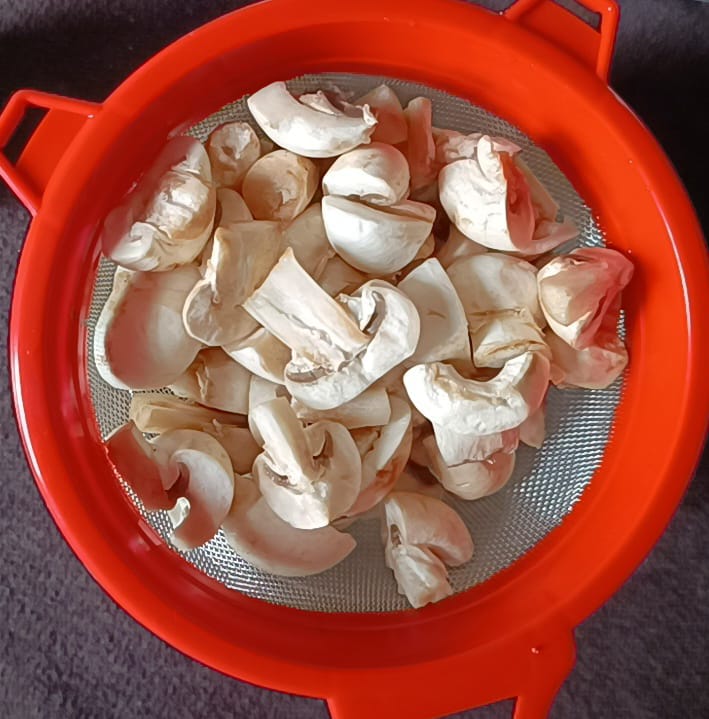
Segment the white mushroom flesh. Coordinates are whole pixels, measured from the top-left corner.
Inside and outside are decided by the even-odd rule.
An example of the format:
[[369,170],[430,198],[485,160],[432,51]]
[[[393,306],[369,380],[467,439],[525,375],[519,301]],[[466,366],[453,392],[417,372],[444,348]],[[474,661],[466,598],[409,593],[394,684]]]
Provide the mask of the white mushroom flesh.
[[285,368],[291,357],[291,350],[265,329],[260,327],[240,341],[223,345],[222,349],[233,359],[255,375],[274,383],[281,384],[285,383],[284,374]]
[[296,398],[291,399],[291,405],[299,419],[311,422],[325,419],[337,422],[349,429],[387,425],[390,421],[391,415],[391,404],[386,389],[378,386],[372,386],[351,400],[333,409],[327,410],[314,410]]
[[395,145],[406,142],[408,134],[408,129],[402,106],[396,94],[387,85],[381,84],[355,101],[355,105],[362,106],[368,105],[378,121],[370,140]]
[[520,427],[485,435],[471,434],[463,434],[451,431],[447,426],[434,423],[433,427],[436,444],[443,460],[449,466],[458,465],[466,462],[486,460],[497,452],[502,451],[508,453],[514,452],[517,448],[521,437]]
[[286,246],[292,249],[296,259],[307,272],[322,285],[322,274],[330,260],[335,256],[335,252],[328,240],[323,221],[320,203],[314,203],[283,228],[283,236]]
[[244,122],[228,122],[216,128],[209,136],[206,142],[206,149],[211,163],[214,182],[220,186],[239,190],[244,177],[249,169],[259,158],[261,154],[261,145],[257,134],[249,124]]

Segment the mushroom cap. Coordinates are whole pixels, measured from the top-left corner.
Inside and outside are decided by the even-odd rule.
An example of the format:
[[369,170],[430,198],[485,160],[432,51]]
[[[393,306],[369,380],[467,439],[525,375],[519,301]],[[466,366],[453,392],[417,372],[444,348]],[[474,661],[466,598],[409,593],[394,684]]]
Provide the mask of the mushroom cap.
[[432,130],[432,104],[429,98],[417,97],[409,101],[404,111],[407,129],[406,154],[411,174],[411,190],[414,192],[430,185],[435,181],[438,170],[435,160],[435,145]]
[[261,143],[254,129],[247,122],[228,122],[217,127],[210,134],[205,144],[207,153],[211,163],[214,181],[218,186],[239,189],[246,173],[251,166],[257,161],[261,154]]
[[335,253],[328,240],[322,217],[322,210],[319,202],[311,205],[283,228],[283,236],[286,246],[291,248],[297,261],[314,279],[319,279],[330,259],[334,257]]
[[217,439],[229,456],[234,472],[240,474],[247,474],[251,472],[254,460],[261,452],[261,447],[256,441],[248,428],[225,425],[215,422],[212,426],[203,428],[205,432]]
[[411,262],[430,234],[435,220],[435,209],[428,205],[406,200],[390,206],[377,208],[342,197],[330,195],[322,199],[322,214],[328,238],[335,251],[347,262],[355,268],[372,275],[384,275],[396,272]]
[[119,268],[116,272],[112,291],[99,316],[96,326],[93,349],[96,368],[104,381],[116,388],[139,390],[160,388],[176,380],[193,361],[201,346],[199,342],[187,334],[182,322],[182,306],[193,285],[200,278],[196,266],[186,265],[170,271],[156,273],[132,272]]
[[519,437],[520,441],[528,446],[540,449],[546,437],[546,416],[544,403],[539,408],[528,417],[519,427]]
[[449,230],[448,238],[436,255],[440,263],[446,270],[454,263],[459,260],[478,254],[482,254],[488,251],[487,248],[468,238],[453,224],[451,224]]
[[461,434],[450,430],[444,425],[433,424],[436,445],[443,461],[448,467],[474,461],[482,461],[501,451],[511,453],[517,449],[520,439],[520,428],[515,428],[486,435],[468,434]]
[[395,145],[406,141],[408,134],[408,130],[401,103],[393,90],[385,84],[380,84],[355,101],[356,105],[363,106],[368,105],[378,121],[371,138],[373,141]]
[[237,222],[248,222],[254,219],[242,195],[238,192],[230,188],[221,187],[217,190],[218,226],[227,227]]
[[362,144],[368,143],[378,121],[365,104],[355,117],[339,111],[331,112],[337,108],[309,107],[291,95],[284,82],[274,82],[250,96],[247,101],[248,107],[257,123],[268,137],[279,146],[303,156],[313,158],[335,157]]
[[359,200],[375,205],[393,205],[403,200],[408,192],[410,176],[406,158],[400,151],[391,145],[374,142],[367,146],[357,148],[338,157],[325,174],[322,181],[323,190],[326,195],[335,195]]

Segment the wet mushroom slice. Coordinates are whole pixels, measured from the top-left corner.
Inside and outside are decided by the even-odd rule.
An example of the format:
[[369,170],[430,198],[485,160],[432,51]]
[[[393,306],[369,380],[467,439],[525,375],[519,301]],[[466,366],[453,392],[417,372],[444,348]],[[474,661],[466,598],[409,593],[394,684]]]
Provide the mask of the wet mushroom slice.
[[129,417],[143,433],[158,434],[175,429],[211,430],[216,423],[226,426],[246,426],[246,420],[244,416],[205,407],[167,394],[157,393],[143,393],[132,396],[129,408]]
[[348,431],[340,424],[328,421],[319,421],[304,429],[285,398],[281,397],[258,405],[251,411],[251,417],[264,441],[264,451],[254,462],[254,477],[258,482],[261,493],[271,509],[282,519],[298,529],[315,529],[326,526],[334,519],[345,513],[354,502],[359,492],[361,481],[361,460],[356,444]]
[[289,398],[288,392],[284,386],[272,382],[258,376],[252,376],[249,387],[248,424],[251,432],[255,440],[259,446],[263,447],[264,441],[253,418],[253,409],[259,405],[263,404],[279,397],[284,397]]
[[461,159],[444,166],[438,176],[440,201],[450,219],[464,235],[488,248],[505,251],[519,251],[529,249],[532,244],[535,225],[534,212],[528,186],[524,177],[508,153],[495,151],[491,138],[484,134],[478,141],[474,159]]
[[203,432],[186,429],[168,431],[152,441],[156,447],[169,455],[171,463],[179,467],[180,477],[175,488],[181,500],[168,514],[175,530],[169,539],[178,550],[187,551],[197,548],[213,538],[227,515],[232,503],[234,491],[234,478],[230,460],[226,452],[216,439]]
[[320,420],[329,420],[337,422],[350,429],[381,426],[389,423],[392,411],[389,397],[384,387],[372,386],[351,400],[331,410],[314,410],[295,398],[291,399],[291,406],[300,420],[312,422]]
[[222,349],[234,360],[247,369],[253,374],[266,380],[279,384],[285,384],[284,374],[285,368],[291,358],[291,350],[263,327],[259,328],[241,340],[224,345]]
[[454,359],[471,360],[470,340],[468,333],[468,324],[462,304],[454,286],[438,260],[434,258],[427,260],[413,270],[399,283],[398,288],[410,298],[416,307],[420,318],[421,326],[419,341],[415,353],[406,361],[413,364]]
[[322,211],[320,203],[314,203],[283,228],[283,236],[285,245],[293,250],[296,259],[303,268],[315,279],[320,278],[329,260],[335,256],[335,252],[328,240],[322,217]]
[[295,154],[286,150],[276,150],[260,158],[250,167],[243,180],[242,193],[247,205],[255,218],[260,220],[291,221],[304,211],[312,199],[318,186],[319,172],[312,160]]
[[133,421],[129,421],[112,432],[105,440],[105,446],[109,459],[120,477],[130,486],[148,511],[166,510],[174,506],[175,498],[170,496],[168,491],[179,479],[179,469],[176,464],[171,463],[168,453],[146,440]]
[[439,601],[452,594],[446,566],[459,566],[470,560],[473,553],[473,541],[467,528],[460,517],[451,507],[432,497],[408,492],[392,492],[384,502],[383,534],[385,545],[385,560],[388,567],[392,569],[400,593],[404,595],[414,608],[419,608],[429,603]]
[[208,407],[239,414],[248,414],[248,398],[251,373],[219,348],[209,348],[201,351],[185,373],[168,387],[178,396],[189,399]]
[[386,143],[394,145],[406,142],[408,135],[408,128],[401,103],[393,90],[385,84],[381,84],[356,100],[354,104],[360,106],[368,105],[377,119],[377,124],[371,137],[372,141]]
[[362,462],[362,478],[361,487],[356,500],[343,516],[352,517],[363,514],[379,503],[391,490],[407,463],[411,452],[412,440],[411,411],[407,402],[391,396],[391,417],[388,424],[373,429],[374,431],[363,430],[359,435],[355,429],[353,436],[358,445]]
[[258,328],[258,324],[251,319],[241,306],[250,293],[261,283],[275,263],[282,250],[283,240],[279,223],[266,221],[238,222],[226,228],[218,228],[214,235],[212,251],[204,277],[196,282],[185,300],[182,315],[185,328],[191,336],[209,346],[227,345],[244,339]]
[[462,377],[453,367],[442,363],[434,363],[417,365],[406,372],[403,379],[409,397],[416,408],[430,421],[460,434],[488,435],[518,427],[526,418],[540,406],[547,390],[550,374],[550,361],[538,352],[527,352],[509,360],[495,377],[487,381],[479,381]]
[[260,570],[276,575],[294,577],[309,576],[323,572],[344,560],[355,548],[356,542],[352,536],[328,526],[309,530],[297,529],[285,522],[273,512],[260,494],[258,487],[251,479],[236,475],[235,480],[235,494],[231,509],[221,525],[228,543],[238,555]]
[[404,111],[407,127],[406,154],[410,169],[411,177],[411,191],[415,192],[430,185],[435,181],[438,170],[435,160],[435,146],[432,128],[432,103],[428,98],[418,97],[410,101]]
[[374,205],[387,206],[394,205],[404,200],[408,192],[410,177],[409,169],[405,156],[392,145],[374,142],[367,146],[358,148],[339,156],[325,174],[322,181],[323,190],[326,195],[335,195],[358,200]]
[[541,329],[547,324],[538,302],[536,268],[524,260],[495,252],[489,252],[464,258],[452,264],[447,271],[451,281],[462,303],[468,322],[473,349],[473,361],[477,367],[501,367],[507,360],[526,351],[548,352]]
[[308,106],[291,95],[284,82],[274,82],[250,96],[247,101],[248,107],[257,123],[268,137],[279,146],[304,157],[315,158],[334,157],[368,142],[378,122],[367,105],[357,109],[356,113],[347,114],[330,105],[318,107]]
[[119,266],[138,271],[165,271],[191,262],[199,255],[210,236],[216,208],[216,193],[212,181],[210,164],[204,147],[194,138],[179,136],[169,141],[151,167],[141,178],[120,204],[105,218],[100,240],[103,253]]
[[391,206],[377,208],[339,196],[329,195],[322,199],[323,219],[329,241],[335,250],[348,264],[370,275],[381,276],[396,272],[411,262],[431,233],[436,214],[434,208],[423,203],[406,200]]
[[467,461],[456,465],[450,466],[444,461],[433,438],[430,437],[423,441],[430,458],[429,468],[446,490],[459,497],[466,500],[475,500],[492,494],[502,489],[512,476],[515,464],[515,452],[498,451],[484,460],[476,461]]
[[227,453],[231,461],[234,472],[241,474],[249,474],[252,470],[254,460],[261,453],[262,448],[256,441],[248,428],[226,425],[221,425],[218,421],[214,421],[211,425],[205,426],[203,430],[218,440]]
[[101,311],[96,326],[93,345],[94,359],[98,371],[103,380],[115,388],[137,390],[156,389],[167,385],[176,380],[194,360],[201,346],[200,342],[188,335],[182,323],[182,309],[185,299],[199,277],[199,271],[191,264],[164,272],[132,272],[119,267],[115,273],[112,291]]
[[471,461],[481,461],[487,459],[499,451],[511,453],[517,449],[521,434],[520,427],[485,435],[473,434],[463,434],[451,431],[444,425],[434,424],[433,427],[436,444],[443,460],[449,467]]
[[603,322],[616,324],[619,313],[619,295],[632,278],[633,264],[623,255],[615,250],[598,247],[578,248],[569,254],[554,258],[539,270],[537,277],[540,306],[552,331],[569,345],[577,349],[590,347]]
[[261,157],[261,143],[254,129],[247,122],[229,122],[221,125],[211,132],[206,142],[206,150],[210,160],[215,184],[220,186],[239,190],[244,177],[249,169]]

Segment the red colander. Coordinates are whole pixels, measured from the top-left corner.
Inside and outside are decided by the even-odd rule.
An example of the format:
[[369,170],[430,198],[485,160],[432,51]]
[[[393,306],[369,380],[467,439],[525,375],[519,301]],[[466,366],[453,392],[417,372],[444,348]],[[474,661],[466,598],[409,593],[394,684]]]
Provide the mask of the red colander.
[[[652,136],[606,85],[619,11],[613,0],[582,0],[601,17],[598,31],[551,0],[519,0],[500,16],[455,0],[364,0],[344,6],[331,0],[269,0],[222,17],[168,47],[130,77],[101,105],[25,90],[15,94],[0,115],[0,149],[6,145],[30,106],[48,110],[14,166],[0,151],[0,173],[34,216],[19,263],[10,324],[10,359],[16,412],[25,449],[40,491],[66,540],[103,588],[138,621],[188,655],[234,677],[279,690],[326,699],[335,719],[370,717],[425,719],[516,696],[516,719],[543,717],[574,661],[573,630],[625,580],[657,540],[681,498],[704,439],[709,403],[709,375],[703,365],[709,349],[709,265],[700,229],[681,184]],[[467,574],[453,574],[456,596],[421,610],[404,610],[386,581],[350,563],[327,577],[290,582],[271,579],[222,554],[218,540],[205,555],[181,556],[163,541],[160,520],[148,520],[115,476],[103,450],[102,437],[119,420],[126,398],[112,396],[97,382],[89,351],[93,320],[112,272],[99,258],[97,236],[103,219],[172,134],[187,131],[200,136],[223,119],[243,113],[239,98],[277,79],[292,79],[297,88],[333,82],[354,88],[389,77],[402,96],[428,90],[445,117],[512,134],[523,146],[533,168],[552,184],[589,244],[604,242],[631,256],[637,272],[624,298],[624,329],[632,361],[623,381],[606,394],[578,392],[557,405],[550,447],[525,463],[507,492],[476,504],[465,516],[482,557]],[[364,554],[372,539],[361,529]]]

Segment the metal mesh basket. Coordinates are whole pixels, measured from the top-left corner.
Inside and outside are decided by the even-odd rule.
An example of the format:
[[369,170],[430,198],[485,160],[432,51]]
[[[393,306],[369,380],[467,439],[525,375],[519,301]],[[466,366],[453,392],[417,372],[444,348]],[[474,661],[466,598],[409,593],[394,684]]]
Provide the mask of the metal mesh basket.
[[[519,447],[514,475],[503,489],[490,497],[470,502],[447,498],[463,518],[475,541],[476,551],[471,562],[451,571],[451,583],[456,593],[483,582],[515,561],[558,526],[580,498],[602,459],[622,390],[621,379],[607,390],[550,390],[547,405],[547,438],[541,450]],[[185,560],[230,588],[273,603],[309,610],[331,612],[384,612],[408,608],[406,601],[398,592],[391,571],[385,567],[378,521],[358,521],[348,529],[358,541],[357,549],[343,562],[319,576],[303,578],[276,577],[257,570],[233,552],[221,532],[203,547],[184,554]],[[498,117],[459,98],[422,85],[381,77],[346,74],[322,74],[299,77],[287,83],[294,93],[337,87],[354,97],[385,81],[404,102],[422,94],[433,101],[434,125],[469,132],[479,131],[509,137],[522,147],[524,159],[561,206],[562,212],[576,223],[580,231],[578,245],[603,245],[604,238],[589,208],[547,154],[513,126]],[[131,393],[114,389],[102,381],[93,363],[93,335],[99,312],[109,295],[115,266],[103,259],[95,275],[87,338],[89,384],[96,419],[103,438],[127,419]],[[244,98],[228,105],[191,128],[189,134],[203,141],[218,124],[233,120],[252,121]],[[132,492],[124,485],[139,512],[167,544],[172,526],[165,512],[147,513]]]

